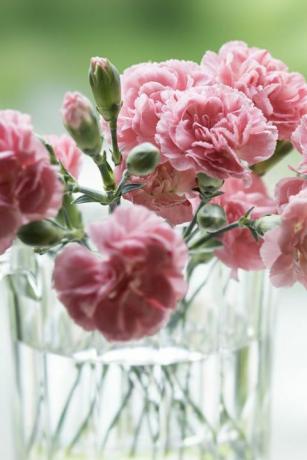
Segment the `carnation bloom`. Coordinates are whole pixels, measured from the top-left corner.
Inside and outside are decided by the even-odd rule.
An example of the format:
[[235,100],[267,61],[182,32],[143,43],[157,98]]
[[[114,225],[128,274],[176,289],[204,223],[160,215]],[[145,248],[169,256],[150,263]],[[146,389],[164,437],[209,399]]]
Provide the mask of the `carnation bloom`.
[[[125,194],[124,198],[136,204],[142,205],[152,210],[157,214],[167,220],[170,224],[175,225],[190,221],[193,217],[194,210],[199,201],[197,193],[192,191],[196,184],[194,172],[191,170],[180,172],[173,169],[170,163],[164,163],[156,168],[154,172],[146,177],[132,176],[129,182],[143,184],[142,188]],[[124,168],[124,162],[120,166],[116,168],[116,176],[118,182],[121,179]]]
[[54,284],[59,296],[69,313],[78,324],[88,330],[98,330],[110,341],[124,341],[137,339],[156,333],[165,323],[176,306],[177,301],[185,295],[186,287],[182,272],[187,259],[187,249],[181,237],[159,217],[142,206],[132,207],[119,207],[104,222],[90,225],[89,233],[99,252],[95,255],[87,249],[74,244],[69,245],[56,257],[54,273]]
[[159,145],[164,159],[169,161],[176,170],[183,171],[189,169],[194,169],[195,173],[203,172],[213,177],[224,179],[228,177],[243,177],[247,171],[247,165],[252,165],[268,158],[274,153],[277,137],[277,130],[271,123],[267,122],[261,111],[242,93],[226,86],[220,85],[193,88],[183,92],[173,92],[173,96],[169,98],[157,127],[156,141]]
[[29,116],[8,110],[9,111],[0,111],[0,209],[1,219],[0,242],[0,253],[4,252],[12,243],[20,226],[35,220],[53,217],[57,214],[62,202],[63,187],[57,175],[56,169],[50,164],[48,153],[43,145],[34,134]]
[[217,82],[236,88],[246,94],[264,114],[267,119],[273,122],[278,129],[279,139],[289,140],[292,133],[297,126],[302,115],[307,114],[307,87],[304,77],[298,73],[289,72],[286,65],[279,60],[273,58],[267,50],[253,47],[248,47],[246,43],[239,41],[232,41],[223,45],[217,54],[208,50],[201,61],[206,73]]
[[46,140],[50,143],[53,149],[58,160],[62,163],[64,167],[70,174],[76,178],[78,177],[81,167],[82,154],[76,143],[70,136],[64,134],[60,136],[53,135],[49,135],[45,136]]
[[300,173],[305,174],[307,174],[307,115],[306,115],[301,119],[300,123],[292,135],[291,140],[294,146],[303,156],[303,160],[299,165],[297,169]]
[[84,122],[91,123],[92,111],[92,107],[90,102],[85,96],[78,92],[67,92],[65,95],[61,112],[62,112],[63,120],[65,125],[75,130],[79,129]]
[[132,66],[125,70],[122,76],[123,105],[118,118],[118,137],[119,145],[124,154],[140,143],[147,142],[155,143],[156,128],[166,99],[168,90],[185,90],[192,87],[209,83],[210,81],[201,67],[197,64],[191,61],[169,60],[158,63],[144,63]]
[[[261,249],[261,255],[266,267],[270,269],[270,278],[273,285],[277,287],[286,286],[291,286],[297,281],[301,283],[307,288],[307,187],[304,187],[296,194],[289,195],[288,202],[283,204],[282,213],[281,212],[282,221],[280,226],[268,232],[264,236],[264,242]],[[290,185],[294,186],[294,182]],[[300,184],[296,183],[297,187]]]
[[[226,213],[228,223],[235,222],[253,207],[251,217],[255,219],[271,213],[275,211],[274,202],[269,197],[264,184],[258,176],[253,175],[251,183],[247,187],[241,179],[227,179],[221,191],[225,193],[213,201],[223,207]],[[219,259],[228,266],[232,268],[235,273],[237,269],[252,270],[259,270],[264,268],[263,262],[260,256],[261,241],[256,241],[248,228],[238,228],[226,232],[222,237],[223,247],[215,251]]]

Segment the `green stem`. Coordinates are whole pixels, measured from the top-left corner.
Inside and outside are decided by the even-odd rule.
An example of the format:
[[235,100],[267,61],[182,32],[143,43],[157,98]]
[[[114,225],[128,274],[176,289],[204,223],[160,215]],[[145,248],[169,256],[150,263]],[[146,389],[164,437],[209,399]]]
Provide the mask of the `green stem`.
[[208,203],[207,202],[201,201],[189,225],[185,230],[183,235],[185,240],[188,238],[194,228],[196,224],[197,218],[198,213],[204,205]]
[[143,423],[143,420],[147,412],[148,408],[148,401],[146,400],[145,402],[135,429],[135,433],[133,439],[132,444],[129,455],[130,457],[134,457],[136,453],[138,440]]
[[112,420],[107,429],[100,448],[100,452],[103,452],[105,446],[108,440],[110,434],[112,430],[115,426],[120,418],[122,413],[129,401],[134,387],[132,381],[129,379],[128,389],[124,397],[120,406],[114,416]]
[[224,233],[230,230],[237,228],[241,226],[241,222],[240,221],[236,221],[232,223],[227,225],[216,231],[212,232],[211,232],[200,238],[189,247],[190,250],[193,250],[201,246],[208,241],[213,238],[219,237],[220,236]]
[[30,454],[36,438],[39,426],[40,417],[41,411],[41,407],[44,399],[42,394],[40,394],[36,409],[34,418],[34,422],[28,444],[26,450],[28,456],[30,457]]
[[216,435],[213,428],[206,418],[205,417],[202,411],[199,409],[191,398],[189,394],[186,390],[181,384],[177,377],[175,372],[174,372],[170,374],[168,369],[164,366],[162,370],[163,371],[166,377],[170,384],[170,385],[174,386],[174,383],[180,390],[185,400],[190,406],[194,413],[201,423],[205,424],[207,428],[208,428],[212,435]]
[[100,153],[94,157],[94,160],[100,172],[104,186],[105,190],[108,192],[112,192],[115,190],[116,186],[112,169],[107,160],[105,152],[102,154]]
[[[69,455],[71,451],[80,438],[83,432],[84,432],[88,425],[91,417],[94,411],[96,404],[96,396],[94,396],[91,402],[88,412],[76,433],[72,440],[67,448],[67,455]],[[98,386],[98,393],[100,393],[103,383],[104,383],[104,379],[108,371],[108,366],[104,366],[102,371],[100,380]]]
[[259,176],[262,176],[267,172],[273,167],[281,161],[292,151],[293,147],[291,143],[287,141],[278,141],[277,144],[274,154],[269,158],[266,160],[252,166],[251,168],[253,172]]
[[112,157],[115,165],[119,165],[121,161],[121,154],[118,146],[117,133],[117,116],[116,118],[111,120],[110,123],[110,127],[112,143]]
[[58,421],[51,443],[51,449],[53,453],[56,448],[58,443],[58,439],[60,434],[67,415],[68,410],[70,406],[71,401],[74,395],[76,389],[80,381],[81,376],[83,367],[78,365],[78,369],[76,378],[73,384],[66,400],[65,404]]

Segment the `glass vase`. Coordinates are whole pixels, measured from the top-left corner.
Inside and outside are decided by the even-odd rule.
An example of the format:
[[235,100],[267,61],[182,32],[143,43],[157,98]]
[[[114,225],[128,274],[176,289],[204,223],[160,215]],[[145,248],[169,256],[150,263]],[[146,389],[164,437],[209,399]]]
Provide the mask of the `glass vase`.
[[259,460],[266,460],[268,453],[270,398],[271,344],[273,323],[271,291],[264,272],[239,272],[236,280],[231,275],[230,270],[215,260],[198,268],[191,279],[187,301],[180,304],[165,328],[155,336],[131,343],[109,343],[99,333],[86,332],[73,323],[58,300],[51,284],[53,261],[49,255],[37,256],[26,246],[18,245],[11,249],[5,285],[8,307],[11,313],[16,367],[15,433],[16,459],[23,460]]

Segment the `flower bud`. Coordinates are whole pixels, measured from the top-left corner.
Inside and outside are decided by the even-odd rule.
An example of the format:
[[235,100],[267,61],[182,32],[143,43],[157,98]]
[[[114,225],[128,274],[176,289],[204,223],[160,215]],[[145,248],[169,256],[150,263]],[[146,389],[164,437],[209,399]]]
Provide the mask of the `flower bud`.
[[160,161],[160,153],[158,149],[154,145],[150,143],[142,143],[131,150],[128,156],[127,161],[127,168],[129,173],[133,175],[141,176],[145,176],[150,174],[154,172],[156,168]]
[[98,122],[91,104],[87,98],[78,92],[69,92],[65,94],[62,108],[62,112],[64,125],[81,150],[85,153],[91,155],[97,155],[101,150],[102,144],[102,140],[99,127]]
[[258,233],[263,234],[275,228],[280,225],[282,220],[281,216],[277,215],[267,215],[269,216],[264,216],[259,219],[255,222],[255,228]]
[[89,80],[96,103],[97,109],[104,119],[109,122],[116,120],[121,107],[121,91],[120,74],[116,68],[108,59],[99,57],[92,57],[90,65]]
[[35,221],[27,224],[21,227],[18,232],[18,236],[21,241],[26,244],[35,247],[50,247],[55,245],[61,242],[66,236],[66,231],[63,229],[47,221]]
[[204,173],[198,173],[197,178],[198,185],[201,192],[205,192],[209,193],[217,190],[222,187],[224,181],[221,179],[216,178],[212,177],[209,176]]
[[226,216],[225,212],[223,208],[215,204],[208,204],[199,210],[197,216],[197,221],[200,228],[207,230],[218,230],[226,224]]

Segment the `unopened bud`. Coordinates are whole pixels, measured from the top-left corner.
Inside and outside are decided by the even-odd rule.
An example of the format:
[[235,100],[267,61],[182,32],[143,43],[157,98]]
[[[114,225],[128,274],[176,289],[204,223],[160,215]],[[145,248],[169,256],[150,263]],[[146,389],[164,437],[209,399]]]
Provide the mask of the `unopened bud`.
[[55,245],[61,242],[66,236],[66,231],[63,229],[47,221],[35,221],[27,224],[21,227],[18,232],[18,236],[21,241],[26,244],[35,247],[50,247]]
[[121,91],[120,74],[116,68],[108,59],[99,57],[93,57],[90,64],[89,79],[93,94],[97,105],[97,109],[106,121],[114,121],[117,117],[121,107]]
[[222,187],[224,181],[222,179],[211,177],[207,175],[204,173],[199,173],[197,176],[197,180],[200,191],[209,193],[217,190]]
[[218,230],[226,224],[226,215],[224,209],[218,205],[214,204],[208,204],[199,210],[197,217],[197,221],[200,228],[207,230]]
[[102,140],[97,119],[91,104],[87,98],[78,92],[69,92],[65,94],[62,109],[63,121],[66,128],[81,150],[88,155],[97,155],[101,150],[102,144]]
[[154,172],[160,161],[160,153],[158,149],[154,145],[150,143],[144,143],[137,146],[131,150],[128,156],[127,161],[127,168],[130,174],[140,176],[145,176],[150,174]]
[[264,216],[259,219],[255,222],[255,228],[258,233],[263,234],[277,227],[281,224],[281,216],[277,215],[267,215],[269,216]]

